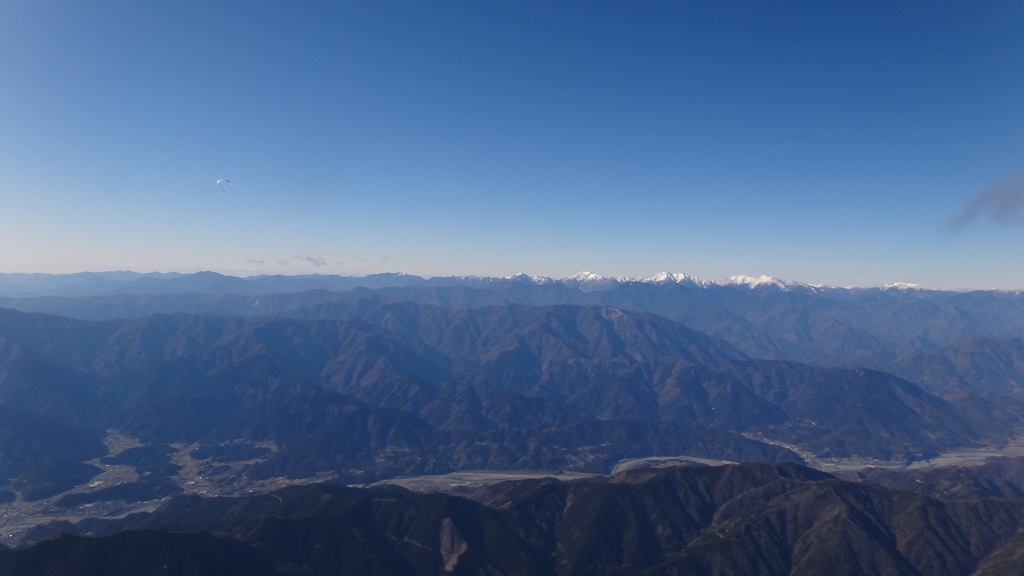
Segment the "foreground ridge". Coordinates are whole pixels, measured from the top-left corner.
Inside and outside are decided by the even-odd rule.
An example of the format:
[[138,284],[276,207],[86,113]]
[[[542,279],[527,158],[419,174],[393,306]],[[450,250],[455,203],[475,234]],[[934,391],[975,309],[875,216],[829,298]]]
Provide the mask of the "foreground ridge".
[[663,574],[904,574],[993,575],[1013,573],[1016,545],[1024,539],[1024,501],[980,500],[945,502],[921,495],[891,491],[872,484],[846,481],[796,464],[737,464],[720,466],[695,465],[635,470],[613,476],[564,481],[550,477],[479,484],[462,490],[462,495],[414,492],[385,484],[371,489],[326,485],[293,486],[266,495],[232,498],[176,497],[153,512],[111,521],[84,521],[74,525],[54,525],[49,539],[21,549],[0,552],[0,574],[15,576],[59,572],[67,576],[107,573],[187,573],[196,575],[365,573],[412,576],[442,573],[553,576],[576,574],[617,574],[628,576]]

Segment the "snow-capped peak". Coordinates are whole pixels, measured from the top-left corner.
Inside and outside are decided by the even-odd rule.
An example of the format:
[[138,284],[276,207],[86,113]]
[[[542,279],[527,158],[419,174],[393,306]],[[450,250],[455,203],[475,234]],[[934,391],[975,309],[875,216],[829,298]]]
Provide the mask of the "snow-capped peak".
[[704,287],[708,286],[708,282],[700,278],[681,273],[676,273],[662,272],[651,276],[643,278],[637,280],[638,282],[656,284],[689,284]]
[[619,279],[603,276],[586,271],[582,271],[572,276],[563,279],[559,282],[584,291],[593,291],[611,288],[615,287],[620,283]]
[[583,282],[597,282],[611,280],[615,279],[603,276],[587,271],[581,271],[574,275],[564,279],[568,281]]
[[724,286],[746,286],[752,289],[767,286],[773,286],[785,290],[801,285],[801,284],[778,279],[767,275],[763,275],[756,277],[741,275],[734,275],[725,280],[717,283]]
[[919,285],[911,283],[897,282],[886,284],[881,286],[881,290],[897,290],[901,291],[916,290],[923,290],[923,287]]
[[537,275],[528,275],[524,273],[520,273],[505,278],[505,279],[526,284],[530,283],[539,285],[548,283],[553,280],[549,277]]

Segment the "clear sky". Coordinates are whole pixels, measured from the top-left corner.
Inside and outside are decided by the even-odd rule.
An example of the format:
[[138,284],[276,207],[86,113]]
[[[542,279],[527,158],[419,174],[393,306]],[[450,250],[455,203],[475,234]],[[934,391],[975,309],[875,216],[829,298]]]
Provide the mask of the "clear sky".
[[1024,288],[1024,2],[867,2],[471,1],[349,2],[137,0],[91,2],[7,0],[0,2],[0,272],[153,271],[215,271],[237,275],[410,273],[425,276],[538,274],[562,278],[584,269],[607,276],[644,276],[667,270],[718,280],[734,274],[767,275],[802,282],[864,286],[901,281],[937,288]]

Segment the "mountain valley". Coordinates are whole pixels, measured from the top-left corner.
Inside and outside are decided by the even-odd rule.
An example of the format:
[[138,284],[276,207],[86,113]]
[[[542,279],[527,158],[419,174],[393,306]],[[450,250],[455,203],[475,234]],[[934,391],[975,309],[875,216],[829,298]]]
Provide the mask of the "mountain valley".
[[[211,556],[210,566],[248,566],[252,573],[282,574],[354,562],[383,574],[484,573],[806,573],[812,566],[839,572],[854,557],[866,573],[933,573],[937,557],[960,573],[999,573],[1012,564],[1024,487],[1022,468],[1024,295],[1012,293],[953,293],[922,290],[821,288],[779,282],[708,284],[678,275],[642,282],[575,283],[523,278],[426,280],[397,275],[334,291],[329,277],[271,282],[256,290],[249,280],[207,274],[191,276],[90,276],[101,290],[74,295],[70,284],[45,296],[27,297],[29,278],[15,278],[23,291],[0,292],[0,474],[0,537],[15,549],[0,558],[0,573],[16,574],[69,554],[116,560],[125,546],[187,547]],[[690,491],[647,492],[656,478],[765,473],[774,478],[700,505]],[[351,508],[294,519],[264,510],[267,496],[317,498],[340,490],[362,508]],[[397,525],[386,510],[394,498],[415,506],[465,509],[473,521],[439,512]],[[313,559],[312,541],[332,533],[344,543],[355,534],[375,534],[363,549],[349,541],[334,559]],[[913,542],[899,535],[918,516],[939,518],[955,532]],[[259,515],[223,523],[202,507],[222,501]],[[282,530],[314,538],[271,553]],[[421,552],[402,551],[405,530],[423,530]],[[670,501],[721,512],[654,512]],[[445,488],[444,475],[470,472],[482,476]],[[831,537],[846,543],[839,551],[820,547]],[[593,502],[572,512],[569,496]],[[387,484],[434,487],[422,494]]]

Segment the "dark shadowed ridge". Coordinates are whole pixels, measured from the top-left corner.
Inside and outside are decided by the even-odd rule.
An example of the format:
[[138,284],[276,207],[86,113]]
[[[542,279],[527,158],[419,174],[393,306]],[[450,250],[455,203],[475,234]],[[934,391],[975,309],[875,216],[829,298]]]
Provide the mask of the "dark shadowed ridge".
[[1014,557],[1024,515],[1024,502],[1000,500],[944,501],[864,484],[845,482],[797,465],[744,464],[718,467],[697,466],[635,471],[609,478],[563,482],[551,478],[507,482],[483,488],[468,499],[440,494],[416,494],[396,488],[365,489],[312,485],[249,498],[174,498],[154,513],[113,521],[85,521],[72,528],[76,532],[13,551],[0,551],[0,574],[15,576],[58,570],[63,574],[117,573],[129,564],[140,574],[166,570],[194,574],[368,573],[409,575],[455,573],[563,575],[572,574],[858,574],[1006,574]]

